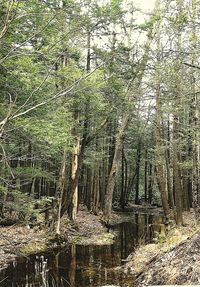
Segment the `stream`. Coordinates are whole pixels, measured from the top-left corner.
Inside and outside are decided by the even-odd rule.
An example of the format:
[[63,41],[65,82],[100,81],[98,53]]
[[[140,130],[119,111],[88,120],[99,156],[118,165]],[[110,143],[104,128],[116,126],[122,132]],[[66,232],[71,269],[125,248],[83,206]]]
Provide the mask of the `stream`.
[[29,256],[28,258],[19,258],[13,262],[5,269],[0,272],[0,286],[3,287],[90,287],[108,285],[134,286],[133,279],[125,275],[115,271],[111,268],[124,264],[127,257],[138,245],[152,242],[156,232],[159,232],[159,224],[162,220],[161,216],[142,214],[127,214],[123,222],[115,225],[111,228],[116,232],[116,239],[114,244],[101,246],[95,245],[86,246],[78,245],[72,245],[59,250],[52,250],[42,254]]

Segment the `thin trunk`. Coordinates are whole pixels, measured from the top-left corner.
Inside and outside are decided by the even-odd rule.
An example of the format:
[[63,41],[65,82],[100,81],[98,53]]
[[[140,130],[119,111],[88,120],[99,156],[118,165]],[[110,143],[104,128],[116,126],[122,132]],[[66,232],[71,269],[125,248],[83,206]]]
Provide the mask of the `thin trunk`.
[[140,170],[141,154],[141,140],[139,140],[137,149],[136,164],[136,170],[135,174],[136,172],[135,188],[135,204],[139,204],[139,196],[140,180]]
[[75,182],[76,175],[78,168],[78,162],[80,146],[80,139],[77,135],[77,137],[74,144],[72,154],[72,171],[71,175],[72,181],[74,184],[72,184],[72,190],[71,188],[72,198],[71,203],[69,209],[69,216],[72,221],[75,221],[77,216],[78,200],[78,179],[76,183]]
[[99,211],[99,201],[100,197],[99,180],[99,173],[100,163],[98,159],[95,164],[94,175],[94,183],[93,187],[94,185],[93,192],[93,198],[92,202],[93,200],[92,212],[97,215]]
[[[180,139],[179,132],[179,125],[180,117],[179,112],[180,102],[181,88],[182,74],[181,57],[182,45],[182,41],[181,28],[177,21],[177,26],[175,26],[176,44],[176,48],[178,52],[174,67],[176,75],[176,84],[173,91],[174,95],[173,104],[173,137],[172,141],[173,159],[172,161],[173,165],[173,172],[174,188],[175,194],[176,216],[176,221],[177,225],[183,225],[183,214],[182,216],[183,208],[183,193],[181,179],[180,167],[179,163],[180,159],[180,148],[178,144]],[[183,4],[183,0],[177,0],[176,2],[178,14],[178,17],[180,17],[182,12]]]
[[56,234],[60,235],[61,218],[61,212],[63,197],[65,187],[66,177],[66,151],[64,148],[63,156],[62,165],[60,173],[58,189],[58,210],[56,226]]
[[182,225],[183,223],[183,218],[182,214],[183,208],[183,194],[182,190],[180,174],[179,163],[178,152],[177,147],[177,143],[178,135],[177,137],[178,131],[178,118],[174,116],[173,123],[173,141],[172,145],[173,151],[173,173],[174,185],[175,195],[176,215],[176,221],[177,225]]
[[173,210],[175,210],[174,196],[173,192],[171,171],[170,168],[170,122],[169,117],[168,115],[168,120],[167,137],[167,142],[165,154],[166,162],[167,181],[168,199],[170,208]]
[[148,203],[151,204],[152,204],[153,191],[154,179],[155,172],[153,170],[153,166],[150,162],[149,167],[148,182]]
[[144,171],[144,195],[145,203],[147,202],[148,196],[148,159],[147,161],[148,152],[146,148],[145,153],[145,159],[144,166],[145,164]]
[[124,146],[122,147],[121,162],[122,162],[121,167],[121,187],[120,200],[120,204],[121,208],[124,208],[125,204],[125,196],[124,183],[125,185],[124,178],[124,171],[125,167],[123,166],[125,166],[124,161]]

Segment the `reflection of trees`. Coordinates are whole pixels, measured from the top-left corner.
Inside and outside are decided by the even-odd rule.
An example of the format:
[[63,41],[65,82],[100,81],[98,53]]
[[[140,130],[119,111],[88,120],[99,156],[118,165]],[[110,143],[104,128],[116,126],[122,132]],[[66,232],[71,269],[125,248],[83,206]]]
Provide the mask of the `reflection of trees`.
[[138,245],[139,241],[139,215],[137,214],[135,214],[135,245]]
[[125,237],[126,233],[125,224],[122,224],[120,227],[120,243],[121,243],[120,245],[121,249],[120,247],[121,251],[121,259],[124,259],[125,258],[126,242],[126,235]]
[[148,229],[149,235],[149,241],[152,242],[154,234],[153,233],[152,225],[153,221],[153,217],[151,214],[149,217],[149,226],[148,224],[149,228],[149,231]]
[[76,272],[76,245],[72,245],[71,248],[71,260],[68,274],[69,276],[69,281],[70,285],[68,286],[73,287],[75,286]]
[[59,258],[60,252],[56,253],[56,254],[54,258],[53,267],[50,271],[49,274],[50,278],[51,286],[54,287],[60,286],[61,287],[63,286],[61,282],[61,280],[59,272]]

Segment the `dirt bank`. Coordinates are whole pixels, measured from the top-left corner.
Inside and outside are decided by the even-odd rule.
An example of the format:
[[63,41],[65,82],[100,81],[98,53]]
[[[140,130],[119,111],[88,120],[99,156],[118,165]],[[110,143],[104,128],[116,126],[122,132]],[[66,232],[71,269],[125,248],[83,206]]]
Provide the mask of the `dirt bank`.
[[63,224],[63,228],[62,232],[66,234],[68,237],[69,243],[76,243],[84,245],[90,245],[94,244],[97,245],[112,244],[115,236],[113,233],[108,232],[106,227],[104,227],[101,223],[101,216],[97,216],[90,213],[84,210],[80,210],[75,225],[71,225],[68,221],[68,227],[69,228],[65,229],[66,224]]
[[162,285],[182,285],[186,284],[191,285],[195,285],[200,284],[200,267],[199,263],[200,259],[200,231],[199,226],[195,225],[194,213],[185,213],[184,216],[185,226],[178,228],[172,228],[167,235],[158,237],[157,242],[153,244],[149,244],[141,247],[128,257],[128,262],[121,268],[121,272],[124,272],[128,274],[132,274],[135,279],[135,286]]
[[151,259],[151,261],[147,264],[145,269],[142,273],[137,276],[136,281],[136,286],[155,285],[185,285],[183,284],[191,285],[195,285],[200,284],[200,230],[197,233],[183,242],[182,242],[176,247],[172,248],[167,252],[159,255]]
[[[32,249],[38,250],[38,252],[43,251],[44,246],[45,242],[45,232],[43,231],[38,230],[34,229],[29,229],[25,226],[12,226],[8,227],[0,227],[0,269],[5,268],[9,262],[13,260],[18,256],[26,256],[26,252],[21,251],[27,247],[32,245]],[[31,254],[31,249],[30,252]]]

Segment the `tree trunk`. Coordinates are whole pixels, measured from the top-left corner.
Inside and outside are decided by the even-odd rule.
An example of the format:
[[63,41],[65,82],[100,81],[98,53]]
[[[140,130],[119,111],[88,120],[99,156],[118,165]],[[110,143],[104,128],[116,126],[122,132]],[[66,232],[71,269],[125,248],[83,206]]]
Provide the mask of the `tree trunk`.
[[124,140],[126,130],[128,126],[129,120],[129,115],[125,115],[122,120],[122,122],[121,126],[118,131],[116,138],[115,150],[111,168],[106,189],[106,193],[105,198],[103,212],[103,219],[105,222],[109,222],[110,214],[111,216],[113,194],[114,190],[119,167],[120,156]]
[[[155,78],[156,76],[156,111],[155,132],[156,146],[155,150],[156,160],[156,169],[157,181],[160,192],[162,204],[164,212],[166,218],[169,218],[170,214],[170,209],[168,203],[168,199],[166,187],[166,180],[165,163],[164,165],[165,159],[165,146],[163,142],[163,136],[162,117],[163,119],[161,104],[161,69],[160,65],[161,51],[160,30],[160,21],[158,22],[157,33],[157,56],[156,73]],[[159,12],[160,10],[160,1],[157,1],[158,9]]]
[[177,147],[177,135],[178,131],[177,124],[178,118],[174,116],[173,125],[173,141],[172,145],[173,151],[173,172],[174,184],[175,196],[176,214],[176,221],[177,225],[182,225],[183,223],[183,218],[182,214],[183,208],[183,195],[181,181],[180,174],[179,163]]
[[168,119],[167,136],[167,142],[165,154],[166,162],[167,181],[168,199],[169,205],[172,210],[175,210],[174,196],[173,192],[172,179],[170,167],[170,124],[169,117],[168,115]]
[[61,216],[61,212],[63,197],[65,187],[66,177],[66,151],[64,148],[63,157],[62,166],[61,168],[59,180],[58,189],[57,193],[58,193],[57,199],[58,201],[58,210],[56,226],[56,234],[60,234]]
[[71,194],[72,192],[72,198],[71,203],[69,207],[69,213],[68,211],[69,217],[72,221],[75,221],[77,216],[78,202],[78,180],[75,182],[77,170],[78,170],[78,166],[79,162],[78,160],[79,156],[80,144],[80,139],[77,135],[77,137],[74,144],[72,154],[72,171],[71,175],[73,184],[72,185]]
[[141,154],[141,140],[139,139],[137,150],[136,163],[136,173],[135,188],[135,204],[139,204],[139,191],[140,185],[139,187],[140,183],[140,170]]
[[148,161],[147,159],[148,153],[146,148],[145,153],[145,157],[144,161],[145,159],[144,166],[145,164],[144,171],[144,195],[145,203],[147,203],[148,195]]

